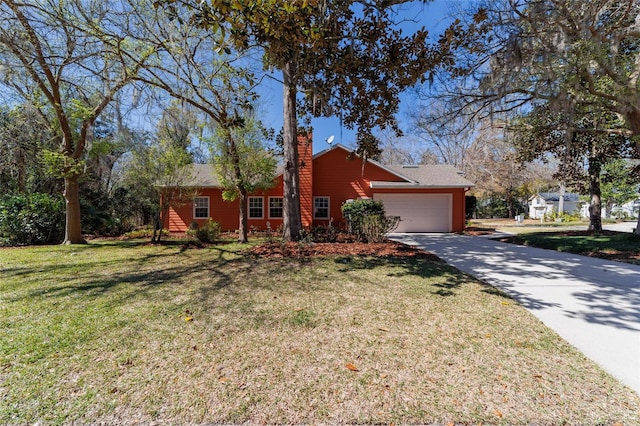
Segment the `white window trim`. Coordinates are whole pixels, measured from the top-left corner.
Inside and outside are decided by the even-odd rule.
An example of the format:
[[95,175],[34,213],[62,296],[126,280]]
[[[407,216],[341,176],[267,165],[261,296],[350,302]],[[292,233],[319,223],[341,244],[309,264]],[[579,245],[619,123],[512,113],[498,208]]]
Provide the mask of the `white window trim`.
[[[328,196],[316,196],[318,197],[313,197],[313,219],[322,220],[329,220],[330,218],[330,208],[331,204],[330,197]],[[326,199],[327,201],[327,216],[325,217],[318,217],[316,213],[317,213],[316,206],[316,199]]]
[[[210,216],[210,210],[211,212],[210,203],[210,197],[208,196],[197,196],[199,197],[194,197],[193,206],[193,218],[196,219],[208,219]],[[207,209],[207,215],[205,216],[197,216],[196,214],[196,210],[197,206],[195,200],[197,199],[206,199]]]
[[[268,218],[271,219],[283,219],[284,217],[284,197],[278,196],[271,196],[269,197],[268,198],[268,203],[267,207],[268,213]],[[283,203],[282,210],[282,215],[280,216],[274,216],[276,217],[271,216],[271,200],[273,199],[278,199],[282,200],[282,205]]]
[[[260,220],[264,219],[264,212],[265,208],[264,201],[264,197],[260,196],[249,196],[247,199],[247,216],[248,220]],[[260,199],[261,201],[261,216],[259,217],[252,217],[251,214],[251,200],[253,199]]]

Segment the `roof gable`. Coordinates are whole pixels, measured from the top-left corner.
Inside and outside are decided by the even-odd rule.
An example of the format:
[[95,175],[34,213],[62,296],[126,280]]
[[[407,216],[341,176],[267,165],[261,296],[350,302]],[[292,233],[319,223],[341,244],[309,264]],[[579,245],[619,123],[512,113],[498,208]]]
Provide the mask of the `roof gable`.
[[[389,173],[402,181],[413,182],[412,180],[403,175],[399,173],[395,170],[376,161],[375,160],[367,159],[366,163],[374,166]],[[313,157],[313,161],[317,160],[329,153],[337,149],[344,151],[348,155],[355,155],[352,149],[350,149],[340,144],[336,144],[327,149],[317,153]]]
[[[390,178],[383,181],[371,181],[371,187],[408,188],[429,187],[452,188],[463,187],[467,188],[475,186],[472,182],[465,178],[463,174],[451,165],[384,165],[374,160],[367,159],[366,164],[384,171]],[[186,180],[183,186],[192,187],[219,188],[220,184],[212,164],[193,164],[190,178]],[[339,144],[317,153],[313,157],[314,163],[321,160],[327,154],[336,150],[343,150],[347,156],[353,154],[353,150]],[[284,168],[279,164],[275,177],[281,176]]]

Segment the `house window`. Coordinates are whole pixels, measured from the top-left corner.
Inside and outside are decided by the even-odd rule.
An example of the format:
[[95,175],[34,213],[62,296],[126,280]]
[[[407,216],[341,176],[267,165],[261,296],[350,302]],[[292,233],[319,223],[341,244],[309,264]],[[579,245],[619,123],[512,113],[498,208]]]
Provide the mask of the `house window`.
[[195,197],[193,202],[194,206],[194,218],[199,219],[205,218],[209,218],[209,197]]
[[329,197],[314,197],[314,206],[313,215],[314,219],[329,219]]
[[249,219],[263,219],[263,197],[248,197],[248,215]]
[[283,218],[283,197],[269,197],[269,218]]

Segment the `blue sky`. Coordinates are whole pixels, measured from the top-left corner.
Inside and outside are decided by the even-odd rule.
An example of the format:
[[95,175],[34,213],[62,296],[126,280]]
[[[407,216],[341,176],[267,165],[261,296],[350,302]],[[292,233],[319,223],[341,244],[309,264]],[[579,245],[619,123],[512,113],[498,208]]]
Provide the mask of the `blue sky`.
[[[456,7],[468,5],[469,0],[436,0],[430,3],[424,4],[417,2],[410,7],[403,10],[407,17],[417,20],[415,24],[407,23],[402,26],[408,31],[412,31],[412,27],[425,27],[429,32],[430,36],[435,39],[450,21],[448,17],[454,12]],[[312,123],[314,130],[314,153],[318,152],[327,148],[326,140],[333,135],[335,143],[340,143],[349,147],[355,147],[356,132],[340,126],[340,121],[338,117],[314,119]],[[282,127],[282,86],[274,80],[265,81],[265,85],[261,92],[263,120],[267,126],[279,131]],[[408,109],[412,107],[414,103],[410,95],[406,94],[402,97],[400,111],[397,116],[402,128]]]

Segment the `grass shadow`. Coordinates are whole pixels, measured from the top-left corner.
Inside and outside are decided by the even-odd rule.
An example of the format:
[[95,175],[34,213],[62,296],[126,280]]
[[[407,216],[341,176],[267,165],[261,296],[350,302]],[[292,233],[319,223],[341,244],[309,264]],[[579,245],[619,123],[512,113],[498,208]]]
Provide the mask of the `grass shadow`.
[[432,284],[436,289],[431,293],[444,297],[454,296],[456,294],[455,290],[474,279],[461,273],[456,269],[432,255],[427,256],[409,256],[405,257],[397,256],[386,256],[382,257],[364,256],[339,256],[334,261],[340,265],[339,272],[345,272],[361,270],[369,270],[377,268],[393,268],[393,272],[386,273],[386,276],[399,278],[409,276],[413,276],[427,279],[438,278],[444,278],[446,282],[439,282]]

